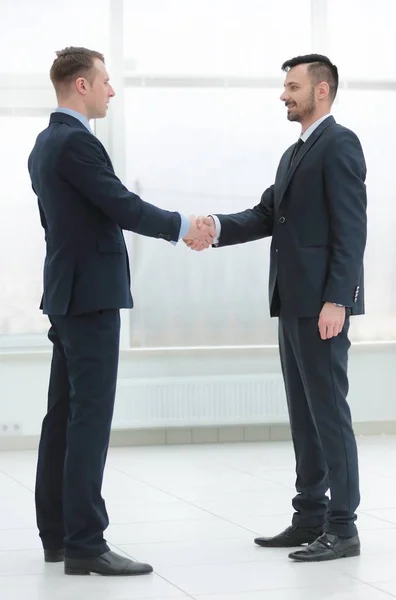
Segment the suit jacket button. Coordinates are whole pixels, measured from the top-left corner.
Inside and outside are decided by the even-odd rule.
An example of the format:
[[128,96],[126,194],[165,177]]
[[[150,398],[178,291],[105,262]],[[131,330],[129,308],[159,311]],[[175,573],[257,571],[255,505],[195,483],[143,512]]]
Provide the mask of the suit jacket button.
[[279,218],[279,223],[283,224],[285,221],[286,220],[285,217],[284,218],[283,216]]

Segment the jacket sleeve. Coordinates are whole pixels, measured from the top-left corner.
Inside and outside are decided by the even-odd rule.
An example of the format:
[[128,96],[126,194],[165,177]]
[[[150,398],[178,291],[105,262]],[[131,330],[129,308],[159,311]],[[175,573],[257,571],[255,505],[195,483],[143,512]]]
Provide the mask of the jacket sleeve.
[[326,156],[324,172],[326,193],[330,218],[331,244],[331,253],[328,276],[322,301],[342,304],[348,307],[352,306],[358,289],[360,278],[362,272],[367,233],[367,204],[365,180],[366,174],[366,167],[363,152],[357,136],[349,130],[344,130],[334,138]]
[[225,215],[217,214],[221,224],[221,232],[218,247],[239,244],[254,241],[263,238],[268,237],[272,235],[273,225],[274,199],[274,186],[272,185],[263,193],[259,204],[252,208],[238,213]]
[[117,177],[107,161],[99,142],[90,132],[78,131],[72,133],[67,139],[60,156],[58,168],[61,176],[90,202],[98,208],[123,229],[154,238],[162,238],[168,241],[178,241],[181,223],[181,217],[179,213],[166,211],[144,201],[137,195],[129,191]]

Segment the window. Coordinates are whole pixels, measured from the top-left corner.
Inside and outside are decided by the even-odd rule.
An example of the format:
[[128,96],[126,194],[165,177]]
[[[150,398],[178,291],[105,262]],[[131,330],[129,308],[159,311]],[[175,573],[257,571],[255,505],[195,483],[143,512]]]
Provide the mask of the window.
[[235,74],[241,76],[253,75],[266,76],[278,76],[283,62],[294,55],[310,51],[311,30],[310,17],[310,0],[303,0],[298,3],[298,10],[294,0],[283,0],[279,2],[264,2],[260,0],[202,0],[195,2],[179,0],[130,0],[124,4],[125,36],[125,57],[139,73],[199,75],[197,74],[216,75]]
[[0,304],[0,346],[5,347],[31,346],[42,345],[49,322],[40,312],[39,305],[42,292],[42,272],[45,252],[44,233],[40,223],[36,197],[32,191],[27,166],[28,157],[38,133],[47,126],[49,117],[55,98],[48,75],[56,50],[71,45],[82,45],[106,53],[109,46],[110,0],[69,0],[66,5],[57,2],[37,3],[28,0],[19,0],[15,3],[7,3],[7,10],[2,11],[0,26],[0,73],[3,79],[3,88],[0,100],[0,128],[4,142],[0,149],[0,168],[1,182],[0,205],[0,263],[1,281]]
[[1,184],[0,205],[0,270],[2,277],[0,300],[0,335],[42,333],[47,329],[47,321],[41,314],[39,307],[42,290],[42,270],[45,251],[44,233],[40,223],[36,197],[32,191],[27,166],[28,157],[37,135],[48,123],[48,118],[38,117],[0,117],[0,127],[5,143],[0,145]]
[[13,73],[22,75],[26,73],[48,73],[56,51],[68,46],[83,46],[106,53],[108,49],[109,19],[109,0],[68,0],[66,4],[61,2],[45,2],[45,7],[42,3],[29,0],[18,0],[18,3],[7,2],[7,8],[2,10],[0,25],[0,73]]
[[348,78],[364,80],[395,80],[394,54],[395,50],[395,35],[394,26],[396,18],[396,2],[391,0],[327,0],[329,55],[332,61],[338,66],[341,78]]
[[[165,208],[191,214],[221,213],[239,211],[257,204],[263,191],[273,183],[280,156],[299,134],[298,126],[287,122],[284,106],[279,100],[280,90],[146,89],[127,89],[125,97],[125,124],[127,184],[130,189],[139,192],[144,199]],[[132,340],[135,345],[154,346],[260,344],[277,343],[276,321],[269,318],[268,293],[269,240],[196,254],[190,251],[181,243],[176,248],[161,241],[134,236],[131,247],[135,308],[132,313]]]
[[396,229],[396,194],[393,175],[394,163],[394,145],[392,132],[396,131],[396,117],[392,108],[396,101],[396,92],[386,91],[340,91],[334,113],[335,117],[341,124],[350,128],[359,136],[365,155],[367,166],[368,224],[368,240],[365,258],[365,276],[366,314],[364,318],[353,319],[352,335],[354,340],[396,340],[396,249],[394,233]]
[[[110,130],[108,149],[125,156],[126,184],[145,199],[165,208],[191,213],[232,212],[256,205],[263,190],[272,183],[282,151],[298,137],[299,127],[288,123],[280,100],[283,61],[293,56],[311,52],[312,23],[311,0],[296,1],[266,2],[259,0],[127,0],[123,2],[107,0],[70,0],[66,7],[53,1],[43,11],[31,0],[21,0],[7,6],[0,23],[0,70],[6,83],[0,102],[0,125],[5,143],[0,151],[2,189],[0,197],[0,266],[2,277],[0,300],[0,343],[6,336],[45,336],[47,321],[38,308],[42,290],[42,271],[45,247],[35,196],[31,190],[26,161],[36,136],[47,124],[54,93],[44,82],[57,49],[70,45],[84,45],[108,54],[111,30],[115,36],[122,16],[124,24],[124,55],[108,56],[109,71],[119,84],[124,63],[128,74],[157,75],[170,81],[178,75],[196,77],[195,87],[126,87],[124,122],[111,114],[102,131]],[[127,234],[131,255],[135,309],[131,312],[132,345],[161,346],[277,343],[276,320],[269,318],[267,290],[269,240],[197,254],[188,251],[182,243],[175,248],[164,242]],[[368,166],[369,235],[366,256],[366,317],[353,320],[352,337],[356,340],[396,340],[396,258],[392,240],[396,224],[396,200],[392,178],[392,133],[396,124],[391,108],[395,103],[396,91],[342,91],[333,110],[339,122],[353,129],[361,139]],[[387,79],[394,83],[393,53],[396,4],[393,0],[331,0],[319,4],[327,7],[327,35],[330,57],[339,67],[341,79],[367,81]],[[279,78],[280,88],[249,88],[247,77]],[[114,146],[118,139],[113,131],[125,126],[125,145]],[[227,76],[241,77],[240,89],[226,87]],[[206,87],[205,78],[217,77],[225,87]]]

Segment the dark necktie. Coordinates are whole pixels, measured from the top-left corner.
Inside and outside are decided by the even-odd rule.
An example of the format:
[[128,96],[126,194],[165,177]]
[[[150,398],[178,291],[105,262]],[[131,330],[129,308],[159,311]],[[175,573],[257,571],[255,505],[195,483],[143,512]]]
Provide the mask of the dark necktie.
[[291,160],[290,165],[292,164],[297,154],[303,145],[304,143],[302,139],[300,137],[294,147],[294,148]]

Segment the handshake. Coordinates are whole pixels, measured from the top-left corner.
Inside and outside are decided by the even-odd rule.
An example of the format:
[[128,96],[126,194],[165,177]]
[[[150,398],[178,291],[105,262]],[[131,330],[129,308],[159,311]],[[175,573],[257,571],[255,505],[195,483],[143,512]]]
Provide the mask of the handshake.
[[190,216],[190,228],[187,234],[183,239],[184,243],[191,249],[197,251],[201,251],[208,248],[212,245],[216,235],[216,226],[213,218],[209,216],[207,217],[202,216],[198,217]]

